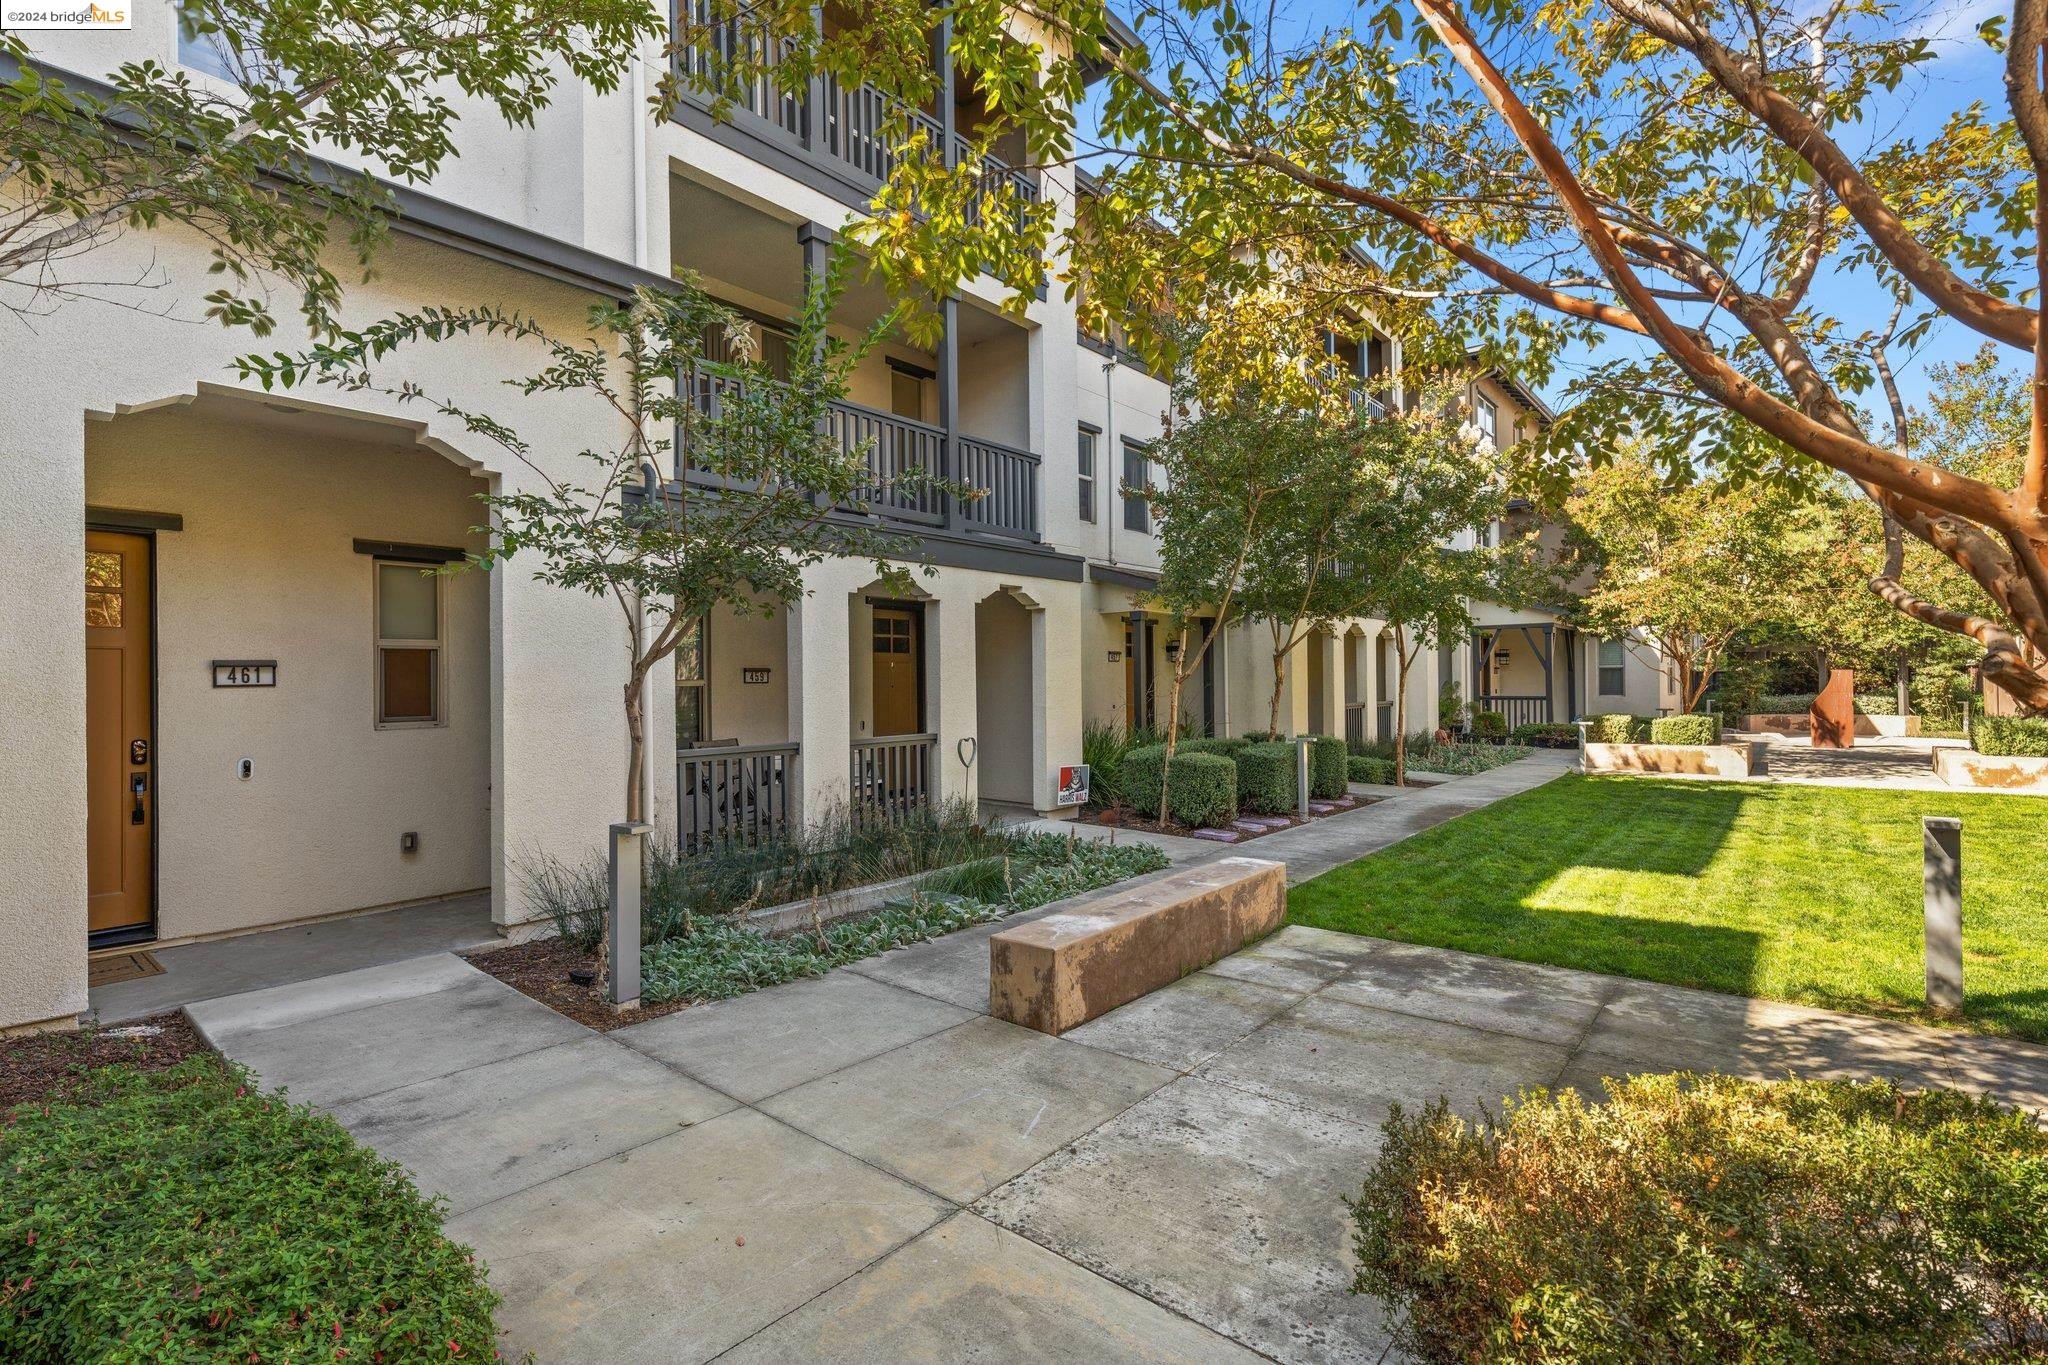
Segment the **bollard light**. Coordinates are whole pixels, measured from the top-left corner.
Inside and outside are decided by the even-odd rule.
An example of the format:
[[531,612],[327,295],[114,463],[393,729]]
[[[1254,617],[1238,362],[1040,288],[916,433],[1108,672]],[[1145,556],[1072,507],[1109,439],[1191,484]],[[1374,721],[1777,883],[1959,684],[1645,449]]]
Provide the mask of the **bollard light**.
[[641,988],[641,951],[643,842],[654,826],[644,822],[621,822],[610,825],[608,931],[609,948],[606,997],[615,1012],[626,1013],[639,1008]]
[[1960,1010],[1963,1002],[1960,819],[1948,817],[1923,817],[1923,903],[1925,946],[1925,997],[1929,1009],[1948,1014]]

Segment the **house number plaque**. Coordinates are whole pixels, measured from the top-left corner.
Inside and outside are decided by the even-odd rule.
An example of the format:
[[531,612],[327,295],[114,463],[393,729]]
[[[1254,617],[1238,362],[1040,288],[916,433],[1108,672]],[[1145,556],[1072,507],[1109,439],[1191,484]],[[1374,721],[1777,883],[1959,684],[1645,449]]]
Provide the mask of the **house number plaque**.
[[742,669],[742,684],[754,685],[769,683],[771,670],[765,667],[746,667]]
[[273,660],[216,660],[211,662],[212,674],[212,685],[216,688],[276,687],[277,662]]

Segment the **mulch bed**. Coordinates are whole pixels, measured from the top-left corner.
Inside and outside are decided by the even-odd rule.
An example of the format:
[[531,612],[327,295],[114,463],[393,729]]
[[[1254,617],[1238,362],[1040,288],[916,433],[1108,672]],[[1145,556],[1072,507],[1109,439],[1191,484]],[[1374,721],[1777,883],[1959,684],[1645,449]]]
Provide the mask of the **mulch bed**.
[[[1325,812],[1316,813],[1305,819],[1293,814],[1258,814],[1249,818],[1264,822],[1285,821],[1260,830],[1238,829],[1235,825],[1222,827],[1239,835],[1234,841],[1216,841],[1220,847],[1231,847],[1248,843],[1262,837],[1360,809],[1385,798],[1370,796],[1356,796],[1350,804]],[[1075,822],[1113,829],[1128,829],[1183,838],[1197,838],[1195,831],[1183,826],[1166,824],[1123,811],[1112,819],[1106,809],[1086,808],[1074,817]]]
[[466,961],[533,999],[594,1030],[607,1031],[667,1015],[688,1007],[689,1001],[644,1005],[630,1013],[618,1014],[589,987],[570,980],[571,970],[596,971],[598,958],[550,936],[508,946],[495,947],[464,955]]
[[181,1012],[173,1011],[122,1024],[0,1039],[0,1116],[20,1106],[67,1098],[78,1090],[88,1072],[99,1067],[126,1064],[148,1072],[167,1069],[195,1055],[211,1054],[208,1047]]

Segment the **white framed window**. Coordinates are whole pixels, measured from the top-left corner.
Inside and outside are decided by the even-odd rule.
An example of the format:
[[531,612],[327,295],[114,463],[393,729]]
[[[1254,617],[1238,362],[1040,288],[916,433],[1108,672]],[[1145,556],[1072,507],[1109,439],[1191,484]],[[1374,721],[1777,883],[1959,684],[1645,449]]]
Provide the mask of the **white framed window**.
[[1098,431],[1084,424],[1077,429],[1077,498],[1078,514],[1081,521],[1092,524],[1097,521],[1096,502],[1097,474],[1096,470]]
[[1481,436],[1489,447],[1498,448],[1498,407],[1492,400],[1483,395],[1475,394],[1474,409],[1474,422]]
[[379,728],[438,726],[443,723],[443,625],[442,576],[417,562],[374,559],[374,629],[376,641],[376,723]]
[[706,667],[708,636],[708,623],[705,617],[698,617],[687,626],[674,653],[676,680],[676,736],[678,750],[699,746],[709,735],[709,692]]
[[1619,696],[1625,694],[1625,656],[1623,643],[1618,640],[1600,640],[1597,649],[1598,675],[1598,693],[1602,696]]

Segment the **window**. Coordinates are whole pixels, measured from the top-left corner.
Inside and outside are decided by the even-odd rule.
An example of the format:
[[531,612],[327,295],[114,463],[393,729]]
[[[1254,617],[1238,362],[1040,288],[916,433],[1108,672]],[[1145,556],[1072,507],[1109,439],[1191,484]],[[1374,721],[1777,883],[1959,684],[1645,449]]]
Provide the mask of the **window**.
[[1600,696],[1619,696],[1625,693],[1625,657],[1623,643],[1618,640],[1601,640],[1598,644],[1598,691]]
[[686,627],[674,653],[676,678],[676,734],[678,749],[694,748],[703,743],[709,733],[708,686],[706,679],[707,621],[700,616]]
[[1150,507],[1145,495],[1150,490],[1149,459],[1147,449],[1141,444],[1126,440],[1123,447],[1123,527],[1129,531],[1147,533],[1151,530]]
[[1094,428],[1083,425],[1079,428],[1077,438],[1078,498],[1078,514],[1081,521],[1093,524],[1096,520],[1096,456],[1098,432]]
[[1490,447],[1497,447],[1498,439],[1498,407],[1492,400],[1481,395],[1475,395],[1474,412],[1474,422],[1486,444]]
[[441,576],[416,563],[376,560],[375,565],[375,616],[377,640],[377,682],[376,715],[379,726],[413,726],[441,724]]
[[183,24],[179,23],[177,54],[178,63],[183,67],[233,83],[240,84],[242,76],[224,31],[195,35],[186,33]]

